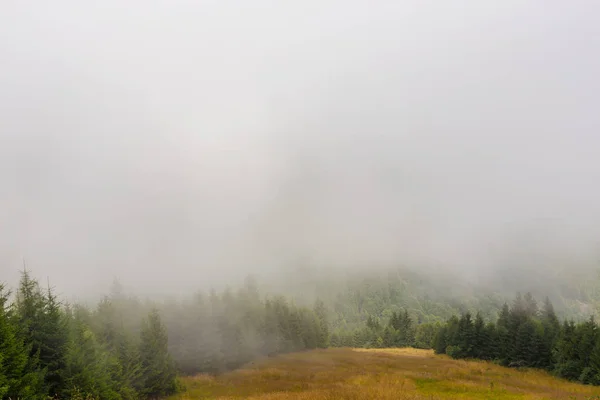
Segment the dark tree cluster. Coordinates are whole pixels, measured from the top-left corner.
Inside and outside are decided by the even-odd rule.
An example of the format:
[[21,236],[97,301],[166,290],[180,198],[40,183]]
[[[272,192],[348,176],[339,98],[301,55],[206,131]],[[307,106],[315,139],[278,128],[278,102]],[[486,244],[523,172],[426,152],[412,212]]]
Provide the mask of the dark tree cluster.
[[0,399],[129,399],[154,398],[175,392],[177,388],[175,367],[168,352],[166,330],[157,312],[153,311],[144,319],[136,336],[126,329],[115,316],[113,306],[108,299],[100,303],[95,311],[90,311],[83,307],[61,305],[51,289],[42,289],[36,280],[32,279],[28,271],[24,271],[17,291],[13,296],[0,286]]
[[496,322],[485,323],[480,313],[473,318],[470,313],[463,314],[460,318],[452,317],[438,331],[433,342],[434,351],[439,354],[447,354],[454,358],[471,358],[495,361],[503,365],[513,367],[531,367],[545,369],[561,377],[587,384],[600,384],[600,335],[597,324],[592,317],[584,322],[565,321],[561,325],[548,298],[539,309],[536,302],[529,293],[524,296],[517,295],[510,308],[506,303],[501,310]]

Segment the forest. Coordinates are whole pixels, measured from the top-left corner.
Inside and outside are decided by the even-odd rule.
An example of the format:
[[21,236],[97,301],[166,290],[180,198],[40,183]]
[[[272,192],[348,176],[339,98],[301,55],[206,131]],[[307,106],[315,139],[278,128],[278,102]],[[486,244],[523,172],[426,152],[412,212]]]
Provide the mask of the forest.
[[177,375],[204,372],[216,373],[232,369],[257,357],[292,351],[327,346],[329,336],[323,302],[317,302],[312,309],[294,306],[280,296],[263,301],[251,282],[235,294],[227,290],[219,295],[213,291],[206,298],[200,295],[184,303],[155,303],[124,295],[116,283],[111,293],[94,306],[61,303],[51,287],[44,288],[24,269],[18,288],[13,295],[2,286],[0,310],[0,398],[7,399],[135,399],[158,398],[179,391]]
[[451,294],[440,290],[434,281],[403,271],[390,271],[383,277],[352,274],[344,284],[330,285],[327,297],[267,294],[253,277],[249,277],[235,290],[200,292],[182,299],[149,300],[128,293],[116,281],[108,294],[95,304],[69,303],[59,300],[51,286],[44,287],[25,269],[14,293],[2,287],[0,314],[0,398],[44,399],[136,399],[159,398],[182,390],[177,376],[201,373],[220,374],[261,358],[283,353],[329,347],[416,347],[459,358],[488,360],[509,367],[546,369],[557,376],[587,384],[600,384],[600,332],[592,314],[586,319],[574,312],[562,321],[548,297],[540,305],[531,293],[519,294],[509,304],[501,295],[491,293],[449,298]]

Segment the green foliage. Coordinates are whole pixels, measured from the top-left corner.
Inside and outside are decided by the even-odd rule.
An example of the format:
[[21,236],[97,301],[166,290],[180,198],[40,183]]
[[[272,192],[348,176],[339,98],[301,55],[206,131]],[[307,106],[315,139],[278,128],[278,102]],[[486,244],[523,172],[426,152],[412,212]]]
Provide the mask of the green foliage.
[[158,311],[153,309],[143,323],[141,334],[140,350],[141,360],[141,368],[143,379],[141,393],[148,398],[155,398],[165,396],[177,392],[176,372],[174,364],[168,351],[168,338],[166,330],[160,318]]
[[434,351],[439,354],[447,354],[454,358],[474,358],[496,360],[511,367],[532,367],[548,369],[558,376],[588,384],[600,384],[600,331],[593,317],[583,322],[565,321],[561,326],[548,298],[539,312],[536,303],[530,294],[522,296],[518,293],[511,308],[504,304],[495,324],[486,324],[479,313],[473,322],[468,312],[463,314],[460,319],[452,318],[438,330],[433,343]]
[[7,304],[9,293],[6,292],[3,285],[0,285],[0,398],[36,398],[36,390],[40,385],[40,376],[34,372],[27,371],[28,364],[29,350],[25,345],[22,339],[19,335],[18,329],[10,309]]
[[64,394],[69,397],[78,396],[108,399],[120,399],[118,382],[112,379],[120,374],[120,366],[117,359],[106,350],[98,341],[95,334],[82,318],[83,314],[76,311],[68,314],[70,338],[67,348],[66,367],[63,372],[64,384]]
[[317,323],[316,327],[317,331],[317,346],[320,348],[325,348],[329,346],[329,331],[328,312],[324,302],[319,299],[315,302],[314,308],[314,312],[317,319]]
[[236,368],[259,357],[300,350],[329,347],[418,347],[456,358],[473,358],[489,360],[508,366],[544,368],[559,376],[589,384],[600,384],[600,333],[593,317],[583,322],[568,321],[561,324],[552,304],[548,298],[539,305],[531,294],[517,295],[511,303],[502,303],[501,298],[474,293],[452,298],[452,291],[436,281],[426,281],[409,274],[389,273],[387,277],[375,276],[350,278],[327,290],[316,290],[316,297],[306,302],[278,296],[261,297],[256,282],[249,277],[239,290],[228,289],[222,292],[198,293],[181,301],[143,302],[127,295],[116,281],[110,294],[92,308],[61,305],[51,289],[45,290],[24,270],[13,304],[8,304],[9,297],[0,285],[0,397],[44,399],[48,397],[90,399],[139,399],[165,396],[177,391],[177,374],[218,373]]

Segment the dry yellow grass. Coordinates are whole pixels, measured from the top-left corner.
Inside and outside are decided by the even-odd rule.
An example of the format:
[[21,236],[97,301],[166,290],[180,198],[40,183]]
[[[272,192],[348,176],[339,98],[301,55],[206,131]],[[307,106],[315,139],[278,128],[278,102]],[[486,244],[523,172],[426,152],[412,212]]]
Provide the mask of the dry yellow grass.
[[405,399],[423,400],[444,399],[517,399],[530,400],[553,399],[600,399],[600,388],[580,385],[557,379],[543,372],[531,370],[521,371],[500,367],[491,363],[468,361],[458,361],[435,355],[430,351],[411,349],[328,349],[282,355],[250,364],[239,370],[216,377],[203,375],[185,378],[186,392],[173,396],[171,400],[220,399],[287,400],[293,399],[313,400],[353,399],[357,400],[388,399],[400,400]]

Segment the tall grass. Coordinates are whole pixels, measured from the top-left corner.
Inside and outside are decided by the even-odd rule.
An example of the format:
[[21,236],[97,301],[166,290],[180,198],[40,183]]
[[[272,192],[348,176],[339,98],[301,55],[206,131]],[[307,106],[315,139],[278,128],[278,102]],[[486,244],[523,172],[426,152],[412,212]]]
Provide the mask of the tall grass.
[[215,377],[203,375],[183,379],[188,390],[170,399],[174,400],[209,399],[302,400],[369,399],[428,399],[530,399],[600,399],[600,388],[580,385],[555,378],[544,372],[532,370],[522,371],[500,367],[491,363],[459,360],[452,360],[444,356],[436,356],[431,351],[412,349],[328,349],[282,355],[250,364],[239,370]]

